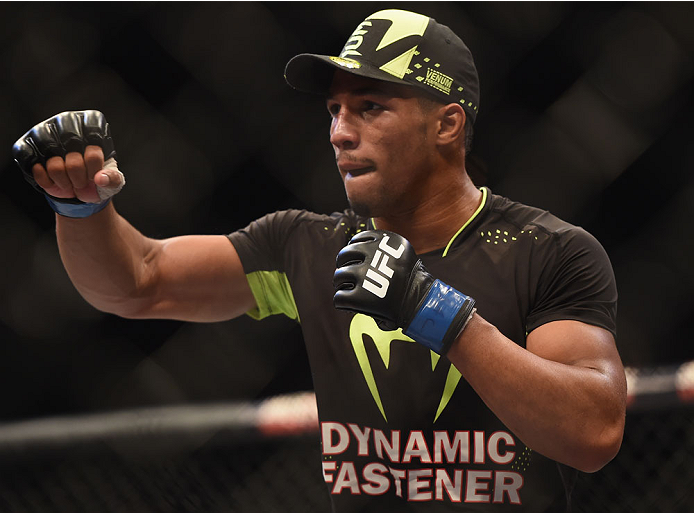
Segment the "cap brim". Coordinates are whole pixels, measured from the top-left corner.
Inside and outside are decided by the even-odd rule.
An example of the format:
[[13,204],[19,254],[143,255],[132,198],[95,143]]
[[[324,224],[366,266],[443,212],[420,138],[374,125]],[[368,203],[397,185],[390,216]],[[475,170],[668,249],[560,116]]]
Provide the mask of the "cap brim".
[[290,86],[302,92],[325,95],[328,91],[332,82],[335,70],[339,70],[365,77],[397,83],[405,82],[366,63],[358,63],[336,57],[314,54],[300,54],[290,59],[285,68],[285,79]]

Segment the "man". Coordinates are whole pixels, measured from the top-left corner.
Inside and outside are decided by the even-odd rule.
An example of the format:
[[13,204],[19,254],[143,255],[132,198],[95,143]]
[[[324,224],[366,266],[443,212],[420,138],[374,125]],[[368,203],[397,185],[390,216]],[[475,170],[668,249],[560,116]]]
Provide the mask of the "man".
[[469,49],[448,28],[423,15],[397,10],[375,12],[357,27],[338,57],[301,54],[287,64],[286,79],[296,89],[325,95],[331,119],[330,140],[352,209],[329,216],[300,211],[275,212],[227,236],[188,236],[156,241],[143,236],[116,212],[110,199],[123,185],[107,123],[98,111],[64,113],[34,127],[14,147],[16,160],[56,211],[57,237],[64,266],[78,290],[96,308],[130,318],[167,318],[194,321],[221,321],[246,313],[256,318],[282,313],[302,323],[319,407],[324,476],[335,511],[568,511],[576,470],[598,471],[618,452],[624,427],[626,387],[624,373],[615,345],[616,286],[608,258],[593,236],[547,213],[476,188],[465,171],[465,157],[478,107],[478,78]]

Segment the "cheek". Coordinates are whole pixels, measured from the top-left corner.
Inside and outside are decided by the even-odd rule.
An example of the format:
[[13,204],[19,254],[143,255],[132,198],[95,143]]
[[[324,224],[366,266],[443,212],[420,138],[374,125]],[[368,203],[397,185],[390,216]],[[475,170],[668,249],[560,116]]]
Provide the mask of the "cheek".
[[396,171],[400,170],[400,174],[411,174],[412,171],[420,167],[426,155],[426,146],[423,137],[418,133],[407,132],[394,134],[386,146],[388,148],[387,152],[390,162],[396,167]]

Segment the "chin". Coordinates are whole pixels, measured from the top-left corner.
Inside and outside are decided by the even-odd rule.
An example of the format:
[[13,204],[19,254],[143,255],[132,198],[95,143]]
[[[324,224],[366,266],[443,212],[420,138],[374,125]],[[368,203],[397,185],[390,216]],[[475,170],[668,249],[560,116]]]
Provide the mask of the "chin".
[[365,217],[373,217],[372,209],[370,205],[366,203],[362,202],[349,200],[350,206],[351,208],[357,215]]
[[358,215],[366,217],[373,217],[375,210],[379,210],[377,206],[378,202],[370,194],[365,194],[363,190],[358,193],[353,189],[346,188],[347,198],[351,208]]
[[351,209],[358,215],[365,217],[377,218],[379,217],[386,216],[395,210],[385,201],[372,198],[353,198],[348,197],[348,199]]
[[392,203],[392,199],[380,182],[371,180],[368,184],[363,180],[357,187],[357,183],[345,184],[345,189],[351,209],[358,215],[366,217],[379,217],[389,210],[388,205]]
[[369,193],[369,187],[355,187],[354,184],[345,183],[345,190],[351,209],[358,215],[372,218],[374,210],[374,200]]

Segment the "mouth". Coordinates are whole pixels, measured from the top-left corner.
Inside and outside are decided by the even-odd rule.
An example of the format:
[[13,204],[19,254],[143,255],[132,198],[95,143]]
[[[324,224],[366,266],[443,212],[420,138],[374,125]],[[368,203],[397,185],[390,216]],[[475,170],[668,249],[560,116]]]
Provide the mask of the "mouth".
[[338,164],[338,168],[341,173],[344,177],[357,177],[371,172],[375,170],[375,166],[371,165],[365,166],[362,164],[356,164],[346,163],[344,164]]

